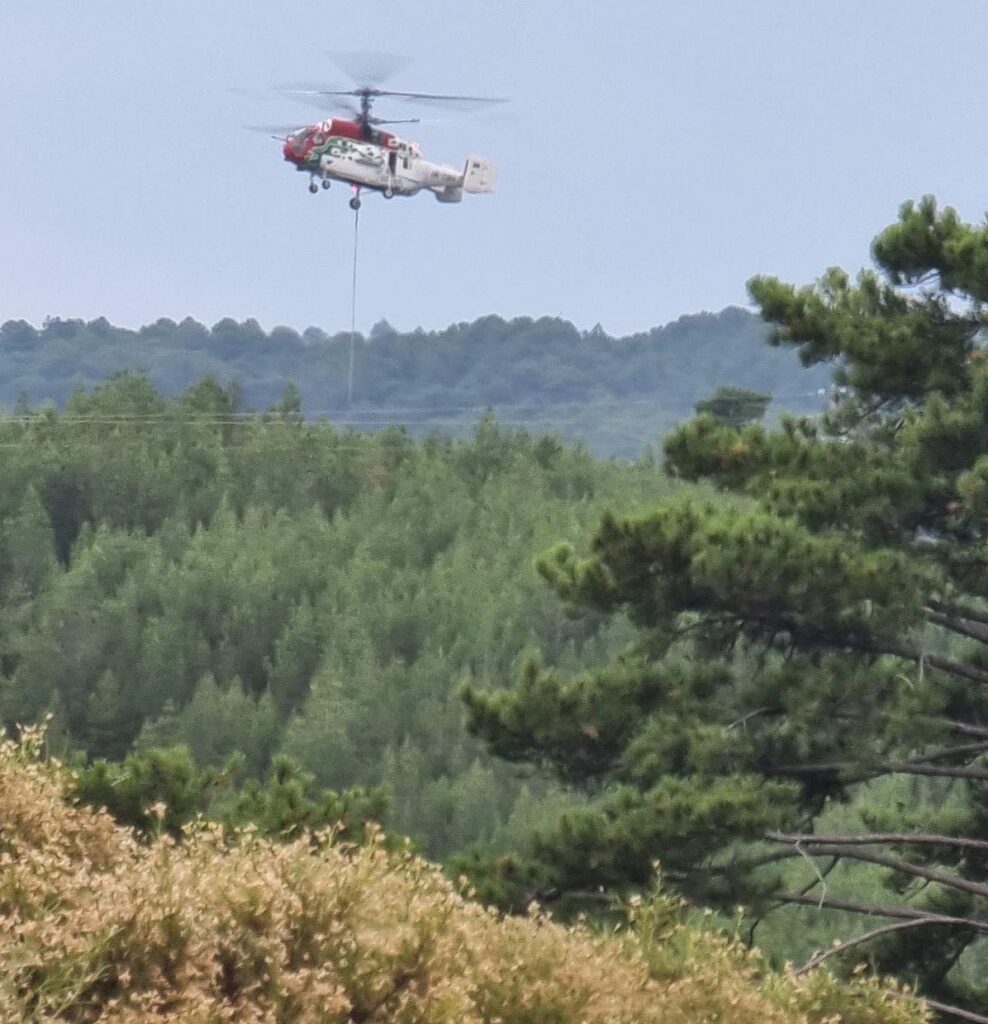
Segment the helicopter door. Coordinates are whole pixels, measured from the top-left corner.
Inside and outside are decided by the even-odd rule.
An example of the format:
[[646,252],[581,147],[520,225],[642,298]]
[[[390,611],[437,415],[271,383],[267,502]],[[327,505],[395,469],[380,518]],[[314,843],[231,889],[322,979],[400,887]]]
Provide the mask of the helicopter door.
[[388,171],[389,179],[393,181],[396,175],[397,167],[397,151],[391,150],[388,155]]

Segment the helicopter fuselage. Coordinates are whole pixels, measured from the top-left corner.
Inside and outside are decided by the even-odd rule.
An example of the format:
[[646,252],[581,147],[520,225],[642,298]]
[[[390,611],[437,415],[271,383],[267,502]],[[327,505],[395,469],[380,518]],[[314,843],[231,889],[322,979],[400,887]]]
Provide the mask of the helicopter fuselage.
[[379,191],[388,198],[395,195],[412,196],[424,190],[431,191],[441,202],[460,202],[465,192],[490,192],[494,190],[494,169],[490,162],[482,158],[469,157],[463,170],[424,159],[417,144],[399,138],[391,133],[365,127],[360,122],[337,119],[330,119],[301,129],[286,138],[283,147],[283,157],[300,171],[309,173],[313,184],[319,178],[326,187],[331,180],[346,182],[357,188]]

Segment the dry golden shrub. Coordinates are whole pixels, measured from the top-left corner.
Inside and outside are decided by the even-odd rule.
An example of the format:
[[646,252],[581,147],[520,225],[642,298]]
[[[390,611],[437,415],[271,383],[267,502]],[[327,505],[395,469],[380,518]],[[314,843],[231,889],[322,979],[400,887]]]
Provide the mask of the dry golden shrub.
[[661,899],[634,909],[635,927],[609,936],[539,918],[503,918],[459,895],[437,868],[408,853],[389,852],[380,841],[357,847],[336,844],[328,833],[278,845],[246,832],[231,837],[214,825],[199,824],[178,844],[166,837],[142,844],[104,815],[65,804],[63,768],[39,758],[36,734],[23,744],[0,743],[0,1020],[5,1024],[51,1021],[133,1024],[140,1022],[312,1024],[319,1022],[400,1022],[404,1024],[621,1024],[724,1022],[735,1024],[824,1024],[918,1024],[927,1019],[921,1005],[907,994],[874,981],[842,985],[823,971],[804,979],[766,971],[756,957],[728,939],[687,929]]

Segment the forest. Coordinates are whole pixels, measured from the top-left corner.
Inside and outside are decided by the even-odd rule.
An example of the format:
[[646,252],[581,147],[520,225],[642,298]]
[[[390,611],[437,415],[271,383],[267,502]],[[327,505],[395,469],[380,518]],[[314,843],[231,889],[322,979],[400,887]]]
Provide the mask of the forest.
[[[931,198],[908,204],[872,244],[873,267],[854,278],[837,268],[804,288],[757,276],[748,288],[762,315],[754,340],[802,374],[827,376],[827,410],[771,415],[782,382],[739,372],[687,387],[692,405],[656,446],[624,459],[481,412],[472,429],[423,433],[392,424],[368,433],[314,413],[294,383],[258,404],[241,380],[207,375],[174,392],[130,368],[39,406],[23,396],[0,420],[0,716],[13,737],[0,752],[0,963],[0,1006],[15,1020],[138,1020],[167,988],[169,1019],[211,1020],[250,1010],[263,1020],[397,1020],[428,1001],[432,1020],[767,1020],[882,1024],[916,1019],[988,1021],[988,358],[988,226],[967,224]],[[75,930],[47,932],[49,906]],[[222,858],[251,883],[225,885]],[[114,926],[100,930],[99,900],[114,908]],[[695,338],[681,350],[683,368],[704,348]],[[134,959],[135,943],[151,950],[149,974]],[[528,973],[512,988],[511,959]]]
[[264,415],[242,413],[236,395],[207,379],[175,399],[164,399],[143,376],[125,374],[70,399],[63,414],[49,408],[0,421],[2,650],[0,712],[7,723],[36,721],[51,713],[50,745],[116,761],[149,748],[187,747],[198,767],[221,769],[237,754],[242,781],[263,779],[284,754],[320,788],[387,787],[392,796],[385,824],[439,858],[478,840],[503,846],[558,793],[532,775],[494,760],[466,733],[457,688],[468,681],[486,687],[510,680],[525,652],[538,650],[553,665],[593,664],[619,651],[627,630],[596,617],[574,621],[541,584],[531,563],[558,536],[588,530],[608,505],[646,509],[670,487],[649,458],[634,464],[595,461],[586,450],[482,421],[471,438],[413,440],[399,427],[365,435],[303,420],[292,388]]
[[756,315],[739,308],[686,316],[670,324],[628,337],[612,338],[599,327],[583,332],[557,317],[504,319],[493,315],[437,331],[398,332],[384,321],[354,339],[353,395],[348,395],[350,333],[329,334],[315,327],[300,332],[282,326],[265,333],[256,321],[221,320],[210,328],[187,318],[178,323],[164,318],[133,331],[112,326],[105,318],[92,321],[49,319],[40,329],[20,320],[0,325],[0,403],[10,410],[21,399],[34,406],[48,400],[61,409],[77,387],[91,388],[124,369],[145,373],[163,396],[174,397],[207,376],[238,390],[245,407],[261,410],[279,401],[286,381],[296,382],[304,414],[367,430],[400,423],[420,438],[431,432],[467,435],[488,408],[495,412],[500,423],[585,442],[597,454],[634,458],[691,411],[694,403],[725,383],[773,394],[778,409],[817,411],[825,404],[817,390],[829,386],[829,374],[817,367],[804,370],[791,352],[765,345],[765,325]]

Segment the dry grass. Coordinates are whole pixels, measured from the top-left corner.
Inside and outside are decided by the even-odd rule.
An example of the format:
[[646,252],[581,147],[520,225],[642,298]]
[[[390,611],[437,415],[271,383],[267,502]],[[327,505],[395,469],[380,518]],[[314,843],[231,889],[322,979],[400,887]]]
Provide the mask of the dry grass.
[[245,833],[230,837],[215,826],[197,826],[178,844],[165,836],[145,845],[103,815],[64,803],[65,770],[38,757],[36,735],[20,745],[0,743],[0,1022],[30,1022],[257,1022],[287,1024],[351,1022],[550,1024],[679,1024],[722,1021],[737,1024],[843,1021],[847,1024],[917,1024],[927,1019],[921,1006],[905,994],[873,981],[844,986],[823,971],[804,979],[764,971],[758,959],[730,940],[683,927],[672,904],[661,899],[634,909],[635,927],[610,937],[536,918],[503,918],[460,896],[435,867],[409,854],[394,854],[375,841],[359,848],[335,843],[329,834],[278,845]]

